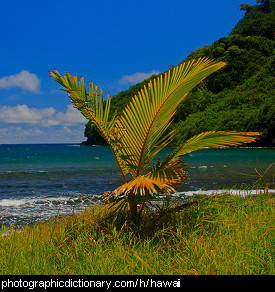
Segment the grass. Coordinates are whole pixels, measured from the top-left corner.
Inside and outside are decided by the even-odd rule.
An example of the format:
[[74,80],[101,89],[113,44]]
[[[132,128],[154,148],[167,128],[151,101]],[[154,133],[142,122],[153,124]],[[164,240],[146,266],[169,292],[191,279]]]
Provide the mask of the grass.
[[236,274],[240,275],[253,274],[274,274],[275,242],[274,232],[275,228],[275,197],[271,197],[267,192],[256,197],[248,196],[244,198],[226,195],[218,196],[200,197],[197,202],[179,212],[172,211],[171,207],[164,206],[158,209],[150,210],[144,213],[139,227],[132,226],[123,216],[117,216],[102,206],[87,209],[81,213],[59,218],[52,219],[49,223],[26,227],[21,231],[11,231],[0,237],[0,274],[90,274],[94,275],[103,274],[208,274]]

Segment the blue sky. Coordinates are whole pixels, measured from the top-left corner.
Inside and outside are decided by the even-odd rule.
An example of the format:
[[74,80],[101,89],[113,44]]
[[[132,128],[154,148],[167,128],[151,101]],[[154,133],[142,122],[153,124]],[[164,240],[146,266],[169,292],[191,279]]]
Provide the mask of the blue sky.
[[[243,15],[238,6],[242,0],[159,0],[76,0],[33,1],[11,0],[1,1],[0,18],[1,35],[0,58],[0,144],[37,143],[78,143],[85,140],[83,133],[86,121],[70,104],[69,99],[65,93],[59,90],[60,86],[49,78],[48,70],[55,68],[62,74],[67,70],[74,75],[82,76],[103,87],[103,93],[113,95],[154,74],[167,70],[169,64],[178,65],[192,51],[205,45],[211,45],[215,40],[228,35],[234,26]],[[249,4],[254,5],[256,1],[244,1]]]

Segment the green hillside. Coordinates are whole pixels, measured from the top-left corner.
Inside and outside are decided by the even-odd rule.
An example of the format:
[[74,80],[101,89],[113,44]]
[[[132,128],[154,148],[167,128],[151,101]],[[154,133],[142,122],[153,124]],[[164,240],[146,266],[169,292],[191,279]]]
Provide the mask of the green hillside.
[[[258,0],[255,6],[240,4],[241,10],[245,10],[245,15],[236,25],[228,37],[224,37],[216,41],[212,45],[204,47],[190,53],[186,59],[208,57],[227,62],[227,66],[212,75],[200,84],[191,92],[180,106],[171,127],[178,129],[177,141],[182,141],[202,132],[212,130],[241,131],[257,131],[262,133],[258,145],[263,146],[274,146],[275,140],[275,99],[274,52],[275,0]],[[150,79],[132,86],[129,90],[121,92],[112,98],[112,103],[113,110],[121,111],[130,98],[140,90]],[[85,135],[88,139],[88,144],[100,143],[100,139],[88,122],[85,131]]]

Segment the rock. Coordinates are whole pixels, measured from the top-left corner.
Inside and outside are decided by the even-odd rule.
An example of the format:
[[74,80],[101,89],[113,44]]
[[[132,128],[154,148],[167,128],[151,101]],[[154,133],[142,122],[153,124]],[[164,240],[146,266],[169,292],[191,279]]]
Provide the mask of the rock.
[[102,136],[96,132],[94,132],[93,135],[89,136],[88,137],[87,141],[84,141],[79,145],[84,146],[95,146],[93,145],[100,146],[108,146],[108,144]]

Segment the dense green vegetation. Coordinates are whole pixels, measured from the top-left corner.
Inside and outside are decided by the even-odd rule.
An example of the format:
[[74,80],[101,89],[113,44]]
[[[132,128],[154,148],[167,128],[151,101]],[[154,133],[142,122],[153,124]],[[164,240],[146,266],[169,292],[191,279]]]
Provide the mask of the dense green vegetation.
[[0,237],[0,275],[6,275],[17,274],[21,275],[40,274],[88,274],[92,275],[105,274],[176,274],[205,274],[242,275],[263,274],[274,275],[275,271],[274,262],[275,254],[274,233],[275,229],[274,222],[274,198],[266,193],[255,198],[248,196],[244,198],[236,196],[214,196],[198,198],[197,203],[189,205],[183,212],[170,212],[174,209],[165,204],[158,210],[147,210],[139,227],[129,225],[125,219],[115,217],[112,212],[103,207],[91,208],[80,213],[61,218],[57,218],[46,224],[38,224],[32,227],[25,227],[22,232],[12,231]]
[[274,63],[273,56],[274,44],[272,40],[257,36],[250,36],[244,37],[240,35],[234,35],[221,39],[210,46],[192,53],[187,57],[192,58],[205,55],[226,61],[228,65],[218,73],[214,74],[207,79],[203,85],[186,98],[182,105],[181,109],[178,113],[175,126],[179,126],[179,139],[186,139],[199,132],[214,130],[257,131],[263,133],[260,140],[262,144],[271,145],[274,138],[274,131],[275,107],[274,98],[275,94]]
[[274,16],[275,2],[274,0],[256,0],[257,6],[251,6],[247,4],[240,4],[241,10],[245,10],[245,18],[241,19],[232,31],[230,35],[239,34],[244,36],[248,36],[255,35],[265,37],[269,39],[274,39],[274,32],[275,20]]
[[[171,127],[179,130],[177,138],[178,143],[186,140],[199,133],[212,130],[237,131],[257,131],[263,133],[259,139],[259,145],[273,146],[275,137],[275,107],[274,98],[275,94],[274,59],[274,32],[275,20],[274,13],[275,9],[274,0],[261,0],[254,6],[241,4],[241,9],[245,11],[245,16],[237,24],[228,37],[224,37],[216,41],[212,45],[201,48],[189,54],[186,60],[204,56],[227,62],[227,66],[213,74],[193,90],[181,104]],[[155,76],[133,86],[129,90],[121,92],[112,98],[112,108],[121,111],[129,100],[135,94]],[[88,122],[85,131],[85,137],[97,136]]]

